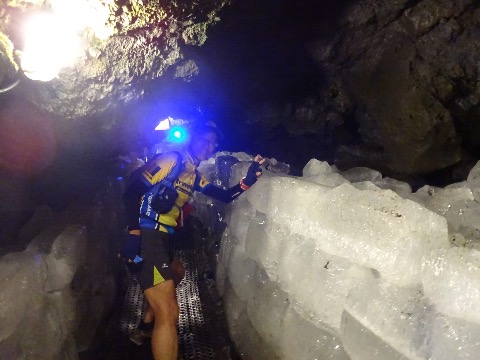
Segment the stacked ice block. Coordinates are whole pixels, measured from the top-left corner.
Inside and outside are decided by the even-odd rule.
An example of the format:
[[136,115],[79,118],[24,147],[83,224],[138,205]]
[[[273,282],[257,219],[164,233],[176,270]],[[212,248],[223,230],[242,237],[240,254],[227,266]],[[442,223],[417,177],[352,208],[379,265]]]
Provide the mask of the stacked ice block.
[[[217,271],[217,285],[223,295],[233,339],[244,359],[416,359],[480,359],[480,253],[472,244],[478,218],[474,195],[478,190],[472,174],[472,181],[451,185],[447,189],[425,188],[411,194],[410,185],[383,177],[372,169],[358,168],[343,173],[325,163],[313,159],[307,165],[301,178],[265,172],[258,182],[227,209],[227,228],[223,235]],[[242,161],[232,168],[231,186],[245,174],[248,165],[243,154]],[[452,241],[454,235],[468,237],[459,247]]]

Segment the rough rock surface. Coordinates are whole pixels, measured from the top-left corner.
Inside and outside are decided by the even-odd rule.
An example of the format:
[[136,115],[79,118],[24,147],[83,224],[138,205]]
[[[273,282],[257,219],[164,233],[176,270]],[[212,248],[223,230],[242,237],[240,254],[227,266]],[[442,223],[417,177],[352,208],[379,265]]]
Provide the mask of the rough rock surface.
[[[73,69],[64,69],[59,78],[47,83],[23,81],[15,90],[17,95],[29,98],[49,112],[61,118],[96,118],[104,130],[119,132],[118,122],[126,129],[143,127],[147,112],[142,110],[145,100],[155,104],[170,97],[187,99],[192,107],[211,108],[210,114],[231,129],[236,141],[242,138],[253,148],[243,150],[271,154],[299,168],[312,157],[327,160],[344,169],[356,166],[368,166],[391,176],[423,176],[444,170],[464,175],[467,171],[453,169],[460,166],[469,167],[480,156],[478,88],[480,50],[478,45],[480,4],[472,0],[397,0],[362,0],[324,1],[304,0],[296,2],[203,0],[193,3],[186,1],[117,1],[102,2],[111,9],[108,25],[114,34],[104,42],[90,36],[90,48]],[[9,1],[0,9],[1,29],[17,45],[17,19],[29,9],[41,6],[44,1]],[[8,83],[12,73],[11,51],[4,45],[0,59],[2,83]],[[126,104],[136,108],[126,115],[122,107]]]
[[[320,62],[328,67],[332,85],[339,84],[338,95],[332,98],[334,112],[340,112],[342,118],[353,117],[360,140],[355,145],[361,150],[359,155],[368,161],[370,152],[380,152],[388,168],[397,172],[424,173],[443,168],[456,163],[461,160],[461,142],[463,136],[472,137],[467,130],[469,122],[475,123],[475,95],[478,91],[478,58],[480,49],[473,39],[478,36],[479,6],[470,1],[364,1],[362,5],[353,8],[348,14],[342,31],[327,46],[321,45],[315,48]],[[342,153],[348,157],[349,149]],[[475,144],[479,139],[468,141]]]
[[[249,64],[247,76],[235,78],[245,90],[234,93],[242,101],[245,123],[258,126],[264,132],[263,136],[254,135],[261,152],[272,153],[289,163],[300,157],[299,167],[312,157],[329,160],[344,169],[356,166],[368,166],[393,176],[425,175],[467,161],[472,157],[478,158],[480,147],[477,128],[478,102],[478,70],[479,46],[475,40],[478,36],[479,6],[475,1],[383,1],[373,0],[330,2],[316,2],[305,0],[296,5],[276,6],[271,2],[262,15],[258,12],[248,40],[259,39],[249,54],[242,57]],[[254,11],[256,5],[246,1],[246,5],[232,4],[237,9],[233,16]],[[246,48],[240,35],[225,41]],[[221,23],[218,30],[229,29]],[[233,44],[227,50],[235,51]],[[243,55],[239,49],[234,55]],[[237,66],[244,71],[248,68]]]
[[[193,67],[192,60],[185,57],[184,48],[190,46],[201,46],[207,39],[207,30],[219,20],[217,13],[228,1],[223,0],[181,1],[141,1],[127,0],[103,1],[97,0],[97,6],[105,8],[109,11],[108,21],[105,27],[112,35],[105,40],[98,38],[86,29],[83,34],[84,41],[88,43],[84,56],[78,60],[73,67],[63,69],[58,78],[46,83],[41,82],[22,84],[24,90],[35,103],[49,111],[66,118],[78,118],[108,111],[118,103],[122,104],[143,97],[147,83],[162,76],[168,68],[174,65]],[[53,1],[40,2],[8,1],[0,12],[0,18],[3,25],[0,29],[13,38],[19,38],[21,30],[17,20],[34,11],[48,8]],[[191,77],[192,71],[178,71],[177,76]]]

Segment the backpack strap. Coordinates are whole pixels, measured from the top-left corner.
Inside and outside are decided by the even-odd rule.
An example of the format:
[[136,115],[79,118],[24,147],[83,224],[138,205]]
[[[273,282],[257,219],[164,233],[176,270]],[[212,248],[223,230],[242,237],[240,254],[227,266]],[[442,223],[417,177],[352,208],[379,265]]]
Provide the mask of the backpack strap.
[[177,160],[175,164],[167,175],[160,181],[149,188],[144,194],[143,200],[140,205],[140,218],[145,217],[154,219],[156,221],[160,215],[160,213],[156,213],[152,206],[152,201],[165,192],[167,187],[176,192],[174,187],[174,183],[180,175],[184,168],[184,165],[182,161],[182,157],[180,153],[175,152],[178,156]]
[[182,156],[180,153],[175,151],[175,152],[177,156],[177,160],[175,164],[171,170],[166,176],[160,183],[166,186],[173,187],[174,182],[175,182],[180,175],[184,168],[184,166]]
[[195,179],[193,188],[194,190],[198,190],[199,189],[199,185],[201,180],[201,175],[197,168],[195,168]]

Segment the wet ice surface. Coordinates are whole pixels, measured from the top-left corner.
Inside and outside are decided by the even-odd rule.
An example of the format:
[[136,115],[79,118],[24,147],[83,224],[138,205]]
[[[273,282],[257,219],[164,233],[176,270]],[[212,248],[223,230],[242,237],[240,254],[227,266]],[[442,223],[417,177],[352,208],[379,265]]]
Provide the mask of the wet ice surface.
[[[196,214],[212,233],[222,237],[217,246],[206,244],[206,250],[219,251],[215,259],[215,286],[223,300],[229,325],[215,330],[211,334],[230,334],[242,358],[249,359],[421,359],[448,360],[480,358],[480,310],[479,306],[480,236],[479,216],[480,166],[475,166],[466,181],[443,188],[427,186],[413,193],[407,184],[381,176],[378,172],[363,168],[341,172],[323,162],[312,160],[307,164],[301,177],[265,170],[263,177],[249,190],[228,207],[198,194]],[[95,232],[116,221],[113,216],[119,204],[77,210],[88,214],[87,226],[67,224],[58,231],[36,239],[24,250],[0,257],[0,353],[9,359],[75,359],[77,352],[84,353],[91,345],[101,319],[112,300],[112,279],[106,276],[111,266],[100,239],[106,239],[105,233]],[[251,156],[247,154],[222,154],[223,170],[233,164],[232,173],[215,172],[219,164],[210,161],[204,165],[213,171],[215,184],[227,187],[236,183],[245,173]],[[212,329],[216,323],[207,311],[203,321]],[[187,304],[199,303],[196,295],[187,295]],[[223,336],[218,341],[220,352],[225,351]],[[213,344],[201,336],[200,344]]]
[[[427,186],[413,193],[410,186],[394,179],[384,178],[376,171],[364,167],[342,172],[324,162],[312,159],[306,166],[301,177],[264,171],[262,179],[227,208],[199,196],[198,200],[205,203],[197,213],[213,229],[220,227],[210,216],[219,211],[225,223],[217,265],[217,288],[224,300],[230,334],[244,359],[473,359],[480,358],[480,289],[480,207],[477,202],[480,191],[480,164],[473,168],[467,181],[442,188]],[[233,154],[241,161],[233,167],[229,185],[235,184],[245,174],[250,156]]]

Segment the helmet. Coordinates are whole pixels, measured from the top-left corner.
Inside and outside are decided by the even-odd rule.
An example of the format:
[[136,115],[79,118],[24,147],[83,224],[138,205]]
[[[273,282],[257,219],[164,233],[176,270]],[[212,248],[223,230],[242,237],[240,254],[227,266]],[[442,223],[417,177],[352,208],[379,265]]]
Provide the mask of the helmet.
[[207,121],[209,122],[194,123],[191,128],[190,133],[191,131],[191,136],[196,136],[202,134],[213,132],[217,135],[218,140],[222,140],[223,136],[222,132],[218,129],[217,125],[212,121]]

